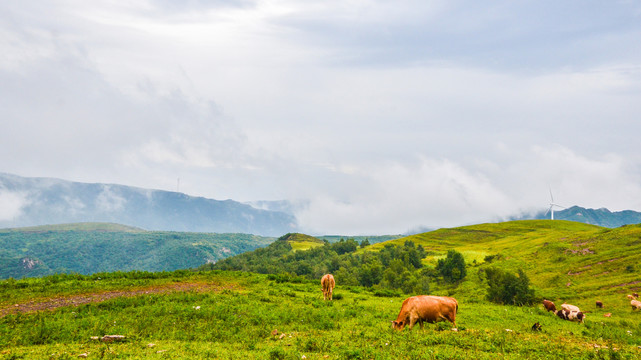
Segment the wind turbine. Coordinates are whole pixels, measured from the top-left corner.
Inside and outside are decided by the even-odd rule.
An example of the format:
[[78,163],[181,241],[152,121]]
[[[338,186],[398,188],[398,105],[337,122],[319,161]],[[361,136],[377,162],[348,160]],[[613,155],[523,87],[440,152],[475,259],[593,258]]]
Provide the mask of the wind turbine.
[[551,189],[550,190],[550,194],[551,200],[549,206],[550,204],[550,206],[547,212],[546,210],[545,216],[549,212],[551,216],[550,220],[554,220],[554,207],[564,208],[566,208],[562,206],[555,203],[554,202],[554,201]]

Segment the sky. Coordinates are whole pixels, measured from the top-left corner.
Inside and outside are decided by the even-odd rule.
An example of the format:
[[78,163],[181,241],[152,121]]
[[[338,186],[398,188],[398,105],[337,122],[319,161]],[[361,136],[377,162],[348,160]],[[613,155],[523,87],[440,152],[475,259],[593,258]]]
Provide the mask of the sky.
[[521,213],[547,209],[551,199],[561,205],[641,211],[641,1],[575,1],[367,0],[268,0],[112,1],[0,1],[0,171],[27,177],[52,177],[81,182],[110,183],[173,191],[220,200],[288,200],[298,204],[296,215],[303,232],[314,234],[399,234],[419,228],[447,227],[502,220]]

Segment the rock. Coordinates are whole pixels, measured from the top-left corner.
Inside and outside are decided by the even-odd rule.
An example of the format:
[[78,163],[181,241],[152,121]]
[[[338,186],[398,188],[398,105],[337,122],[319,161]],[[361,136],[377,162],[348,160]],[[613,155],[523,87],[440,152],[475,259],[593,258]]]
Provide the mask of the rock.
[[123,335],[106,335],[102,337],[93,336],[92,335],[91,340],[98,340],[104,342],[120,342],[125,340],[125,336]]

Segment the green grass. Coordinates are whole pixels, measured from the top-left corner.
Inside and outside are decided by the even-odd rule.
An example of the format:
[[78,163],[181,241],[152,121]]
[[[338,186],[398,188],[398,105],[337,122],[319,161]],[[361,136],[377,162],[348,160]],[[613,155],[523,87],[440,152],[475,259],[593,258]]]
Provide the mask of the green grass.
[[[221,285],[232,284],[231,290],[204,292],[180,292],[113,299],[101,303],[61,308],[54,311],[0,317],[0,359],[38,358],[70,359],[86,352],[90,358],[114,359],[119,358],[229,359],[244,358],[269,359],[301,359],[303,355],[308,359],[423,359],[456,358],[494,359],[498,357],[509,359],[597,359],[602,358],[633,359],[641,354],[641,313],[622,309],[611,318],[600,317],[598,312],[590,313],[584,325],[561,320],[543,310],[541,306],[527,307],[504,306],[466,297],[463,289],[453,291],[461,304],[457,319],[458,331],[452,331],[447,323],[426,324],[424,331],[417,327],[411,331],[398,332],[390,328],[390,321],[395,319],[404,297],[376,297],[366,288],[337,286],[335,292],[341,298],[332,302],[324,302],[317,283],[274,283],[262,275],[245,273],[203,272],[161,279],[173,282],[208,282]],[[50,285],[50,292],[68,292],[68,288],[84,288],[83,283],[92,281],[84,278],[73,283],[60,282]],[[128,339],[123,343],[108,344],[92,341],[91,337],[107,334],[125,335]],[[539,321],[544,329],[540,332],[531,332],[530,326]]]
[[297,241],[295,242],[290,242],[293,251],[307,250],[315,247],[322,246],[324,245],[321,243],[315,242]]
[[[389,328],[406,296],[376,296],[376,289],[342,285],[338,277],[333,302],[322,301],[319,281],[275,282],[267,275],[227,272],[106,273],[99,276],[60,275],[34,279],[0,281],[0,307],[61,295],[67,296],[99,291],[192,283],[215,284],[211,291],[186,291],[117,298],[103,302],[34,313],[10,315],[0,318],[0,359],[72,359],[85,352],[90,359],[239,359],[377,359],[635,359],[641,357],[641,311],[632,311],[625,295],[640,288],[638,273],[641,250],[641,225],[609,229],[562,221],[519,221],[440,230],[396,240],[401,244],[408,238],[425,247],[429,255],[425,262],[429,265],[452,248],[461,252],[469,264],[467,278],[459,285],[430,284],[432,294],[453,296],[459,300],[458,331],[452,331],[447,323],[426,324],[425,329],[398,332]],[[477,272],[485,266],[496,266],[506,270],[524,269],[538,294],[559,303],[566,301],[580,306],[588,314],[584,324],[564,321],[545,311],[540,304],[530,307],[503,306],[485,301],[486,282]],[[117,333],[128,337],[124,343],[108,344],[92,341],[91,337]],[[542,332],[533,332],[530,328],[536,321],[542,325]],[[604,301],[605,309],[596,309],[594,301]]]

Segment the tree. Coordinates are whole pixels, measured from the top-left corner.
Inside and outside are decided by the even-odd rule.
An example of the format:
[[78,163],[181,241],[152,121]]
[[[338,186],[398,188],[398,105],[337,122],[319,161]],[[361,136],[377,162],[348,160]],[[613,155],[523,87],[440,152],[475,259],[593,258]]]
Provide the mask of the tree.
[[462,254],[454,250],[449,250],[445,259],[438,260],[436,269],[446,282],[451,282],[449,283],[457,282],[463,279],[467,275],[465,261]]
[[488,283],[488,288],[487,299],[492,302],[511,305],[527,305],[532,304],[536,301],[533,289],[529,288],[529,279],[522,269],[518,269],[518,276],[512,273],[496,268],[486,268],[485,273]]
[[359,273],[359,283],[363,286],[370,287],[380,282],[383,274],[383,268],[378,260],[374,258],[370,261],[361,265]]

